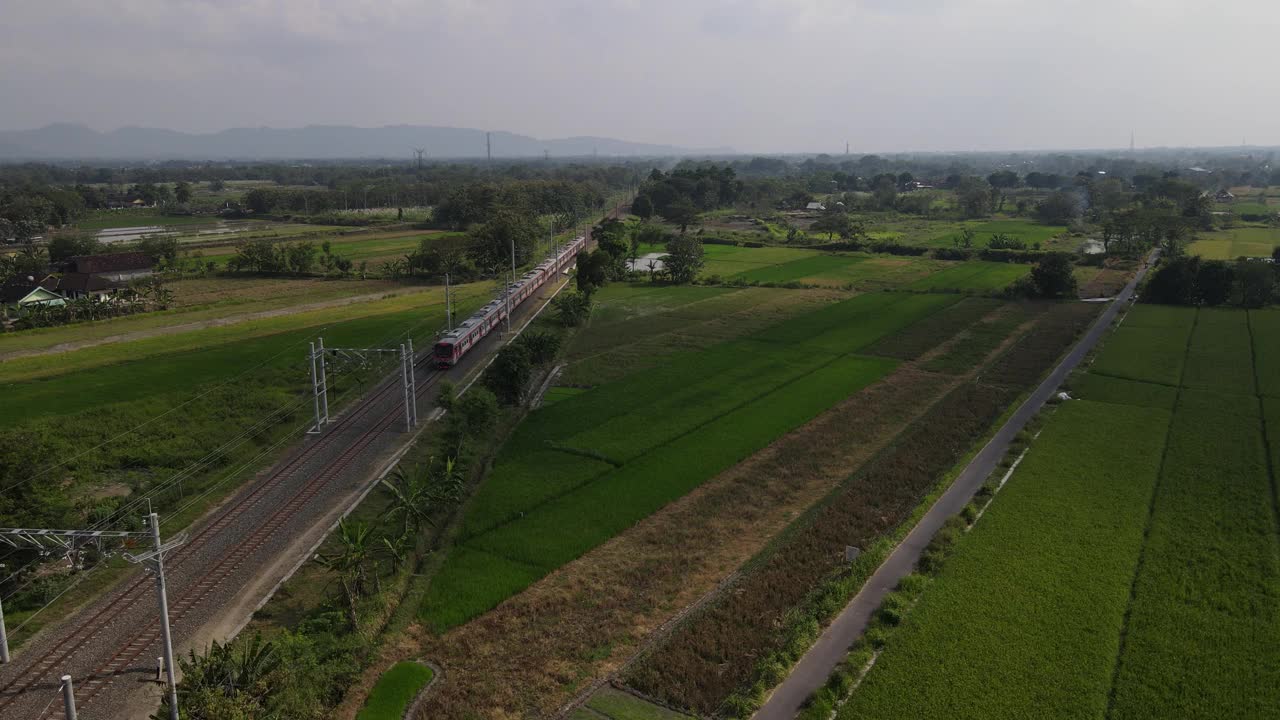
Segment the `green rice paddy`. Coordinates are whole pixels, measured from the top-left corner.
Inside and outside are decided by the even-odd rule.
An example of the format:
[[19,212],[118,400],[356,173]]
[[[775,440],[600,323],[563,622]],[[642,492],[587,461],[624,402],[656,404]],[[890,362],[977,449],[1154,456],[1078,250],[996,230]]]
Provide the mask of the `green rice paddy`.
[[955,303],[959,296],[874,294],[855,297],[709,349],[672,355],[665,363],[540,408],[520,427],[495,461],[493,471],[468,508],[458,545],[431,584],[421,614],[438,632],[466,621],[559,566],[584,553],[888,372],[897,361],[855,354],[873,341]]

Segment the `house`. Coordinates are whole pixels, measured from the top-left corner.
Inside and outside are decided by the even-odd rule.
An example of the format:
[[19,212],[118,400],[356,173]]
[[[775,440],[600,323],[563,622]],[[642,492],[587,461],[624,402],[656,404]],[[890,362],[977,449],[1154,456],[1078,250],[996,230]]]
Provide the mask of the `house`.
[[71,272],[67,273],[56,279],[57,285],[56,290],[67,298],[76,299],[87,297],[101,298],[110,295],[123,286],[121,283],[106,279],[102,276]]
[[813,201],[815,202],[810,202],[806,205],[805,210],[812,211],[823,211],[826,209],[825,205],[819,202]]
[[934,186],[928,183],[921,181],[915,180],[905,184],[902,189],[905,192],[911,192],[921,190],[925,190],[934,189]]
[[1236,196],[1228,190],[1224,190],[1217,192],[1214,198],[1217,202],[1230,202],[1234,200]]
[[27,307],[40,305],[59,306],[65,304],[65,298],[56,292],[57,279],[50,275],[38,282],[33,275],[13,276],[0,285],[0,305],[6,306],[13,305],[21,307]]
[[64,266],[67,274],[95,275],[112,282],[123,282],[153,274],[155,262],[149,254],[138,252],[70,257],[65,261]]

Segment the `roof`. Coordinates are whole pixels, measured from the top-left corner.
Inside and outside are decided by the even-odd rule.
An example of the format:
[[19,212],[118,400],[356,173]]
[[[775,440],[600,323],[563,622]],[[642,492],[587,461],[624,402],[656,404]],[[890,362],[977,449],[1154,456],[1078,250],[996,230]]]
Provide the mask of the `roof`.
[[150,269],[156,264],[149,254],[139,252],[122,253],[98,255],[76,256],[70,258],[66,261],[67,265],[72,272],[89,274]]
[[95,275],[83,273],[64,273],[57,281],[57,290],[64,292],[88,292],[113,289],[120,287],[120,284]]
[[8,278],[0,287],[0,302],[7,304],[19,302],[36,289],[42,288],[52,292],[57,286],[57,279],[51,276],[47,276],[38,282],[30,275],[16,275]]
[[806,205],[806,210],[822,210],[826,208],[822,203],[818,202],[811,202]]

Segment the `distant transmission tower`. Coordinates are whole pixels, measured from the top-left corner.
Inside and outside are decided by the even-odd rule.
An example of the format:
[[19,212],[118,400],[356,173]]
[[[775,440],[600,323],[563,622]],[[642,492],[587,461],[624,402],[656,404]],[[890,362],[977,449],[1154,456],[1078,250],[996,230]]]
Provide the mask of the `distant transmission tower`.
[[426,149],[424,148],[416,148],[412,151],[415,153],[417,162],[417,169],[420,174],[423,164],[423,159]]
[[850,146],[848,141],[846,141],[845,154],[846,156],[849,155],[850,150]]
[[1131,134],[1129,146],[1130,153],[1133,153],[1135,150],[1135,133],[1131,129]]
[[491,133],[486,132],[486,146],[487,162],[491,165],[492,160],[491,145]]

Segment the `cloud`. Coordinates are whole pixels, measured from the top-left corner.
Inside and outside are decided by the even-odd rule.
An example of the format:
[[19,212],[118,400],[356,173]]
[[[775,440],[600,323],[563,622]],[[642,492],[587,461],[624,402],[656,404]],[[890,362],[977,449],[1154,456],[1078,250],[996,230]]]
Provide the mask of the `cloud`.
[[73,3],[68,0],[8,0],[0,37],[0,97],[5,97],[4,127],[31,127],[54,121],[80,122],[102,129],[137,124],[206,131],[231,126],[330,124],[438,124],[510,130],[545,137],[590,134],[695,146],[728,145],[751,151],[842,150],[847,139],[859,150],[1074,147],[1124,144],[1132,128],[1149,144],[1234,143],[1244,134],[1252,141],[1280,143],[1272,118],[1280,101],[1262,90],[1280,5],[1256,0],[1208,5],[1187,0],[1078,0],[1069,4],[1026,0],[494,0],[347,0],[118,0],[112,3]]

